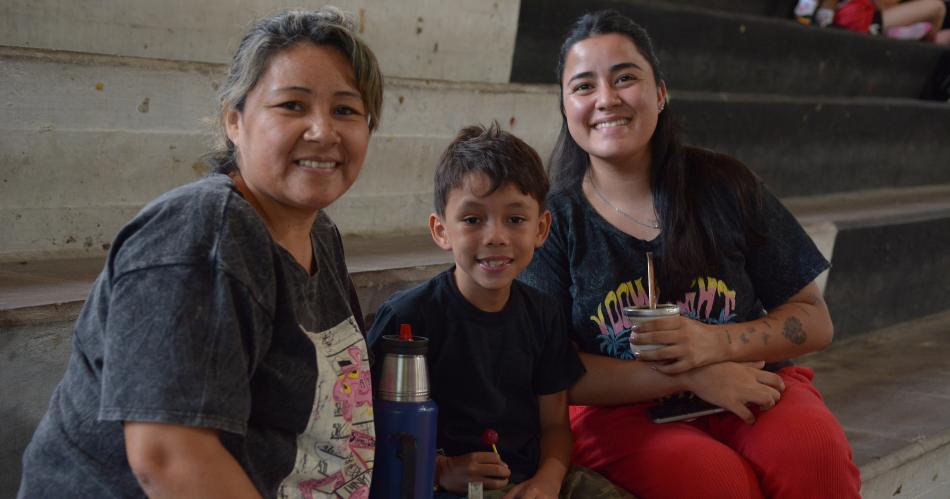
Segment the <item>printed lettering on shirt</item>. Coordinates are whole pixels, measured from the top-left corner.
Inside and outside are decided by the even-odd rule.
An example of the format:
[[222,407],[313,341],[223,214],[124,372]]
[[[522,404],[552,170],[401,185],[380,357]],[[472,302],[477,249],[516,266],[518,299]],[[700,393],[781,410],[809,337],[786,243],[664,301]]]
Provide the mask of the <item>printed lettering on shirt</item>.
[[354,320],[351,316],[345,321],[325,331],[316,333],[304,331],[316,347],[318,375],[314,404],[307,428],[297,439],[297,454],[294,469],[281,485],[279,495],[283,499],[329,497],[364,499],[368,497],[371,473],[373,466],[375,443],[372,406],[370,372],[366,345]]
[[[623,359],[633,359],[633,354],[629,342],[632,325],[622,312],[624,307],[643,306],[648,305],[648,294],[644,285],[644,278],[622,282],[614,289],[610,290],[598,304],[590,319],[598,328],[597,341],[602,354]],[[690,282],[689,291],[684,294],[684,299],[676,302],[679,306],[683,316],[707,323],[719,324],[736,321],[736,293],[725,281],[712,277],[699,277]]]
[[736,292],[728,287],[725,281],[710,277],[699,277],[691,282],[690,287],[691,291],[686,293],[683,301],[676,302],[680,306],[681,315],[710,324],[722,324],[736,321]]

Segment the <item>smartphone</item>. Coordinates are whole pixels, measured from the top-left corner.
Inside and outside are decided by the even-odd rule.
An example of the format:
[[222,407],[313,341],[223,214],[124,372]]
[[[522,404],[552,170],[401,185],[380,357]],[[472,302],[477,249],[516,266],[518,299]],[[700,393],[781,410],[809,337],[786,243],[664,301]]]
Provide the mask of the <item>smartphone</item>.
[[724,412],[723,408],[716,406],[705,401],[690,392],[683,392],[678,394],[672,395],[658,400],[656,404],[648,410],[651,420],[655,423],[666,423],[678,421],[691,420],[699,417],[717,413]]

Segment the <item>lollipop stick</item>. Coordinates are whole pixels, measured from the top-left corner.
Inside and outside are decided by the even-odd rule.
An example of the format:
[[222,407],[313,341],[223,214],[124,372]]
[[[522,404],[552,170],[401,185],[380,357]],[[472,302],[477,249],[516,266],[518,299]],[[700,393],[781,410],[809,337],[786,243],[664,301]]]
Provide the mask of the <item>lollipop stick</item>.
[[499,454],[499,453],[495,444],[493,442],[492,447],[493,451],[497,454]]
[[468,490],[467,499],[483,499],[483,482],[468,482]]

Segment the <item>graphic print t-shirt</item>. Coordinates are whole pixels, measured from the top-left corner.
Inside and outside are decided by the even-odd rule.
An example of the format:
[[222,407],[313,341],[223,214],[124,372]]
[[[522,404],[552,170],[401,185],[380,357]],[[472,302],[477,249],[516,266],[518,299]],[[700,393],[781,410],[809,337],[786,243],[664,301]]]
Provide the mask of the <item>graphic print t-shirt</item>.
[[74,497],[144,497],[125,456],[122,421],[156,422],[217,429],[222,442],[264,497],[366,497],[372,468],[374,440],[367,351],[354,313],[359,313],[343,258],[340,235],[328,217],[320,213],[311,232],[316,270],[312,276],[272,240],[261,219],[225,175],[215,175],[169,192],[144,208],[118,235],[106,263],[77,322],[72,353],[63,380],[53,394],[50,406],[25,453],[20,497],[54,497],[67,490]]
[[[570,316],[575,341],[584,352],[626,359],[633,359],[629,343],[631,324],[622,313],[623,307],[648,304],[645,252],[653,252],[658,261],[663,256],[664,236],[651,241],[639,240],[612,226],[595,211],[581,190],[559,192],[551,196],[549,204],[553,217],[551,233],[544,246],[536,252],[533,262],[520,278],[529,284],[556,297]],[[796,220],[764,186],[760,185],[762,200],[761,210],[753,215],[755,225],[765,231],[767,243],[733,252],[710,264],[707,271],[685,283],[688,291],[674,300],[685,316],[710,324],[735,323],[759,318],[765,311],[783,303],[828,268],[828,263]],[[722,224],[717,235],[727,245],[744,238],[737,216]],[[727,157],[691,148],[689,157],[707,162]]]

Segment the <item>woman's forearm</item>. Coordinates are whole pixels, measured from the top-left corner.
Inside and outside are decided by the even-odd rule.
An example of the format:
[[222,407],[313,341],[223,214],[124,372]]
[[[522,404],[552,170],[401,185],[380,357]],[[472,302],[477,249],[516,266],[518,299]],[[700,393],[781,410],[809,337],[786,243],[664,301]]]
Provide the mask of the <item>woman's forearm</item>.
[[585,353],[578,353],[587,371],[568,391],[569,403],[573,405],[618,405],[643,402],[687,389],[681,377],[669,376],[656,371],[647,363],[630,360],[624,360]]
[[816,284],[812,282],[783,304],[773,309],[763,318],[741,323],[712,326],[721,336],[720,341],[724,351],[722,361],[752,361],[763,360],[769,362],[793,358],[811,352],[823,349],[831,343],[833,335],[833,327],[828,309]]
[[133,472],[141,487],[150,498],[200,497],[207,498],[261,498],[248,476],[229,452],[222,446],[216,430],[155,423],[126,422],[124,426],[128,459]]
[[754,416],[748,408],[748,404],[771,407],[780,396],[780,392],[784,389],[781,378],[776,374],[762,370],[762,362],[750,363],[722,362],[704,366],[674,375],[667,375],[650,368],[647,362],[626,361],[582,353],[581,358],[589,370],[568,392],[571,404],[579,405],[616,405],[649,401],[668,394],[684,391],[692,391],[702,399],[729,410],[749,423],[754,422]]

